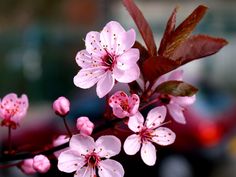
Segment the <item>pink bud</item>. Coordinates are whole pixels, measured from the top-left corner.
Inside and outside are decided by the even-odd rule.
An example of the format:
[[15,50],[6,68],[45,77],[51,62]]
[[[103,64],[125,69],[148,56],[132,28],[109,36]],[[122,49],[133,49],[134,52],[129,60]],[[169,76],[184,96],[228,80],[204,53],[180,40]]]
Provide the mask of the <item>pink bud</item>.
[[77,119],[77,123],[76,126],[79,131],[80,129],[80,134],[87,135],[91,135],[94,128],[94,124],[90,121],[88,117],[80,117]]
[[36,171],[40,173],[45,173],[50,169],[51,165],[49,160],[46,156],[42,155],[38,155],[34,157],[33,160],[33,166]]
[[70,109],[70,103],[68,99],[62,96],[60,97],[56,100],[54,101],[53,105],[53,109],[57,115],[64,117],[65,116],[69,113]]
[[24,171],[24,173],[29,175],[34,174],[37,172],[33,167],[33,159],[28,159],[24,160],[20,165],[19,168],[20,168],[23,173]]

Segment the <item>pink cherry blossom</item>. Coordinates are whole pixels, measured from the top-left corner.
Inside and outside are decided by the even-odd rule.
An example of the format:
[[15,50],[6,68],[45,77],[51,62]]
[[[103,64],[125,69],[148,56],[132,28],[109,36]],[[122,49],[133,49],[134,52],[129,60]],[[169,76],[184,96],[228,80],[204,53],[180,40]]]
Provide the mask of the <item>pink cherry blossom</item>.
[[129,97],[127,94],[122,91],[119,91],[115,93],[115,94],[111,96],[109,100],[109,104],[112,108],[113,109],[113,113],[116,117],[120,118],[129,117],[133,115],[138,111],[140,100],[138,95],[134,94],[133,94]]
[[51,165],[49,160],[46,156],[42,155],[36,155],[33,159],[33,167],[37,172],[41,173],[45,173],[50,169]]
[[22,170],[21,171],[25,173],[26,174],[31,175],[36,173],[37,172],[33,167],[33,159],[27,159],[25,160],[21,163],[20,164],[18,167]]
[[68,99],[62,96],[60,97],[54,101],[53,105],[53,109],[57,115],[64,117],[65,116],[69,113],[70,109],[70,103]]
[[[53,147],[56,147],[68,142],[69,142],[70,138],[69,139],[68,135],[61,135],[59,136],[55,139],[53,141]],[[64,148],[64,149],[54,152],[54,154],[57,158],[59,156],[61,152],[68,150],[70,148]]]
[[61,153],[58,159],[58,166],[59,170],[67,173],[71,173],[75,171],[74,177],[91,177],[97,176],[97,172],[100,177],[124,177],[124,170],[121,164],[118,162],[109,158],[116,155],[120,153],[121,147],[121,143],[119,139],[114,136],[107,135],[99,137],[95,143],[93,138],[89,136],[77,134],[78,135],[73,135],[70,141],[70,146],[69,144],[70,149]]
[[102,98],[112,89],[116,81],[123,83],[129,83],[135,80],[139,77],[140,70],[137,64],[137,60],[139,59],[139,50],[135,48],[130,48],[134,45],[136,38],[136,32],[132,29],[126,31],[117,21],[108,22],[101,32],[92,31],[87,34],[85,39],[85,43],[86,49],[78,52],[76,57],[76,61],[78,65],[82,68],[74,78],[74,84],[78,87],[86,89],[91,87],[97,83],[96,90],[98,97]]
[[82,116],[84,117],[79,117],[77,120],[76,128],[77,126],[77,128],[80,132],[80,134],[85,135],[91,135],[94,128],[94,124],[90,121],[88,117],[86,117]]
[[11,93],[7,95],[1,100],[0,98],[0,117],[2,120],[1,126],[8,126],[12,128],[16,128],[19,123],[26,114],[28,109],[28,105],[29,105],[27,96],[24,93],[19,99],[15,93]]
[[[196,99],[196,95],[190,96],[182,96],[184,97],[179,96],[175,96],[163,94],[159,94],[159,98],[162,104],[166,106],[170,114],[175,121],[182,124],[185,124],[186,122],[183,112],[186,108],[194,103]],[[172,80],[176,80],[181,81],[183,80],[183,72],[182,70],[178,70],[173,72],[168,76],[165,75],[160,77],[156,82],[152,88],[153,88],[153,90],[159,85],[164,82]]]
[[128,122],[128,126],[132,131],[136,133],[131,135],[125,140],[124,145],[124,151],[129,155],[133,155],[137,153],[140,149],[141,147],[141,157],[145,164],[152,166],[155,164],[156,160],[156,149],[154,145],[152,144],[155,143],[164,146],[172,144],[175,140],[176,135],[173,131],[168,128],[164,127],[161,127],[165,118],[167,110],[166,110],[165,106],[161,106],[155,108],[151,110],[148,114],[145,123],[143,117],[141,113],[137,112],[135,115],[130,117]]

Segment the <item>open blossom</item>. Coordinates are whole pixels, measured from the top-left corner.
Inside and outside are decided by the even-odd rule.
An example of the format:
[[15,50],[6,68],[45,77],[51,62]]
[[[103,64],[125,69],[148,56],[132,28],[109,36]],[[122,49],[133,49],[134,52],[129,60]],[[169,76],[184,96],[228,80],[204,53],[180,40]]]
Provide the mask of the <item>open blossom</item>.
[[74,177],[93,177],[97,176],[96,171],[97,173],[96,167],[98,170],[98,175],[101,177],[124,177],[124,170],[121,164],[118,162],[109,158],[116,155],[120,153],[121,147],[121,143],[119,139],[114,136],[106,135],[108,136],[102,136],[94,142],[93,138],[89,136],[77,134],[78,135],[73,135],[70,141],[70,149],[61,153],[58,159],[58,166],[59,170],[67,173],[71,173],[76,171]]
[[133,94],[129,97],[126,93],[122,91],[119,91],[117,92],[109,98],[109,104],[112,108],[113,109],[113,113],[116,117],[120,118],[129,117],[133,115],[138,111],[140,100],[138,95],[134,94]]
[[19,99],[15,93],[11,93],[7,95],[1,100],[0,101],[0,117],[2,120],[1,126],[8,126],[12,128],[16,128],[16,127],[22,119],[26,115],[28,108],[28,99],[26,95],[24,93]]
[[141,147],[141,157],[145,164],[152,166],[155,164],[156,160],[156,150],[155,146],[151,143],[155,143],[164,146],[172,144],[175,140],[176,135],[173,131],[168,128],[165,127],[161,127],[166,115],[166,109],[164,106],[160,106],[153,109],[148,113],[145,123],[143,117],[140,112],[136,113],[134,116],[130,117],[128,122],[128,126],[132,131],[136,133],[131,135],[125,140],[124,145],[124,151],[129,155],[133,155],[137,153],[140,149]]
[[33,167],[37,172],[41,173],[45,173],[50,169],[51,165],[49,160],[46,156],[42,155],[36,155],[33,159]]
[[64,117],[65,116],[69,113],[70,109],[70,101],[66,98],[62,96],[60,97],[54,101],[53,105],[53,109],[57,115]]
[[86,49],[78,52],[76,57],[76,61],[78,65],[82,68],[74,78],[74,84],[78,87],[86,89],[91,87],[97,83],[96,91],[98,96],[101,98],[105,96],[113,87],[116,81],[123,83],[129,83],[135,80],[139,77],[140,70],[137,64],[137,60],[139,59],[139,50],[131,47],[134,45],[136,36],[135,32],[132,28],[127,32],[118,22],[112,21],[107,23],[101,32],[92,31],[87,34],[85,40]]
[[94,124],[90,121],[88,117],[86,117],[82,116],[84,117],[79,117],[77,120],[76,126],[77,128],[80,132],[80,134],[85,135],[91,135],[94,128]]
[[[175,121],[179,123],[185,124],[186,122],[183,112],[185,109],[187,107],[194,103],[196,99],[196,97],[195,95],[188,97],[190,96],[175,96],[163,94],[159,94],[159,98],[162,103],[162,104],[166,106],[170,114]],[[172,80],[182,81],[183,79],[183,72],[182,70],[178,70],[173,72],[167,77],[166,75],[160,77],[156,82],[153,87],[153,90],[159,85],[164,82]]]

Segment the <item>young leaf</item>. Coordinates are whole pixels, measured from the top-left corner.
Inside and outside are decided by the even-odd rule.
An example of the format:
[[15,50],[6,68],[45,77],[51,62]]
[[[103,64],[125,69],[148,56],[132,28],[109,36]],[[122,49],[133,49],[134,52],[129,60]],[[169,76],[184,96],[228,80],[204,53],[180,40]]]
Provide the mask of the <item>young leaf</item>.
[[179,63],[177,63],[177,62],[161,56],[153,56],[144,61],[142,67],[143,74],[145,79],[150,81],[152,83],[159,77],[162,75],[175,69],[178,67],[179,67]]
[[165,94],[176,96],[193,96],[198,90],[198,89],[191,85],[182,81],[166,81],[161,84],[156,88],[156,92],[160,93]]
[[164,50],[163,55],[163,56],[170,59],[176,49],[177,48],[187,39],[193,30],[202,18],[204,15],[207,9],[208,8],[200,4],[194,11],[176,28],[174,32],[172,32],[171,36]]
[[167,23],[165,31],[160,43],[160,46],[158,52],[159,55],[163,55],[163,53],[165,49],[169,39],[170,39],[172,33],[174,32],[175,28],[176,20],[176,16],[178,8],[177,6],[173,11]]
[[184,64],[196,59],[197,59],[211,55],[217,52],[228,43],[225,39],[212,37],[211,36],[203,35],[195,35],[190,37],[179,46],[175,51],[171,59],[180,61],[181,64]]
[[124,5],[127,9],[134,21],[145,43],[148,49],[148,51],[151,56],[155,56],[157,54],[157,50],[156,45],[154,39],[153,33],[148,23],[144,17],[141,11],[140,10],[133,1],[134,0],[123,0],[123,3]]

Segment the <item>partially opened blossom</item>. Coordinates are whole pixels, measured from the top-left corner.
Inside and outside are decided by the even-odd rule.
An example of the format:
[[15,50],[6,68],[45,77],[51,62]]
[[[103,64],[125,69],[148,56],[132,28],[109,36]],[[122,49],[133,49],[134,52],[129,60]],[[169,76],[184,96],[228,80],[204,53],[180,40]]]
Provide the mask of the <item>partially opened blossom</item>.
[[109,104],[112,108],[113,109],[113,113],[116,117],[120,118],[129,117],[133,115],[138,111],[140,100],[138,95],[134,94],[133,94],[130,96],[128,96],[125,92],[121,91],[118,91],[109,98]]
[[66,98],[62,96],[60,97],[53,102],[53,109],[56,114],[63,117],[67,115],[69,113],[70,109],[70,101]]
[[79,131],[80,131],[80,134],[85,135],[91,135],[94,128],[94,124],[90,121],[88,117],[82,116],[83,117],[79,117],[77,120],[76,126]]
[[0,98],[0,119],[2,119],[2,121],[1,125],[3,126],[7,126],[12,128],[16,128],[19,123],[25,116],[27,112],[29,103],[28,104],[28,99],[26,95],[24,93],[19,99],[15,93],[11,93],[7,95],[1,100]]
[[49,160],[46,156],[42,155],[36,155],[33,159],[33,167],[37,172],[41,173],[45,173],[50,169],[51,165]]
[[[183,112],[186,108],[194,103],[196,99],[196,97],[195,95],[191,96],[175,96],[164,94],[159,94],[159,98],[162,104],[166,106],[167,107],[170,114],[175,121],[182,124],[185,124],[186,122]],[[182,81],[183,79],[183,72],[182,70],[178,70],[173,72],[168,76],[164,75],[159,78],[153,87],[153,90],[159,85],[164,82],[172,80]]]
[[30,175],[35,174],[37,172],[33,167],[33,159],[27,159],[23,161],[22,162],[18,167],[20,168],[23,173]]
[[[68,142],[69,142],[70,139],[68,135],[61,135],[57,137],[57,138],[53,140],[53,147],[56,147]],[[70,148],[64,148],[64,149],[54,152],[54,154],[57,158],[59,156],[61,152],[68,150]]]
[[155,164],[156,160],[156,149],[154,145],[152,144],[155,143],[164,146],[172,144],[175,140],[176,135],[173,131],[168,128],[164,127],[162,127],[162,125],[165,119],[166,113],[167,112],[165,107],[164,106],[160,106],[155,108],[151,110],[150,111],[147,116],[146,121],[144,121],[144,117],[142,116],[140,112],[136,113],[135,115],[130,117],[128,122],[128,126],[135,134],[130,135],[125,141],[124,144],[124,151],[129,155],[133,155],[137,153],[140,149],[141,147],[141,157],[145,164],[152,166]]
[[136,35],[133,29],[126,31],[119,23],[115,21],[111,21],[103,28],[101,32],[92,31],[87,34],[85,39],[85,43],[86,49],[78,52],[76,57],[76,61],[78,65],[82,68],[74,78],[74,84],[78,87],[86,89],[91,87],[97,83],[96,91],[98,96],[101,98],[105,96],[113,87],[116,81],[123,83],[129,83],[135,80],[139,77],[140,70],[137,64],[137,60],[139,59],[139,50],[135,48],[131,48],[134,44],[136,39]]
[[58,159],[58,166],[59,170],[68,173],[76,172],[75,173],[74,177],[93,177],[97,176],[97,172],[100,177],[124,177],[124,170],[121,164],[118,162],[109,158],[116,155],[120,153],[121,147],[121,143],[119,139],[114,136],[102,136],[94,142],[93,138],[89,136],[83,135],[77,134],[79,135],[73,135],[70,141],[70,149],[61,153]]

